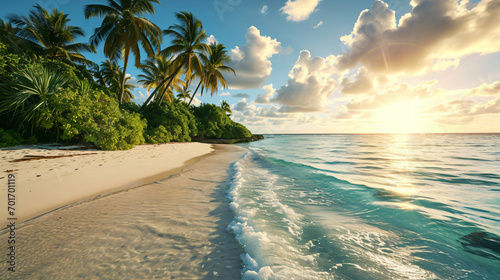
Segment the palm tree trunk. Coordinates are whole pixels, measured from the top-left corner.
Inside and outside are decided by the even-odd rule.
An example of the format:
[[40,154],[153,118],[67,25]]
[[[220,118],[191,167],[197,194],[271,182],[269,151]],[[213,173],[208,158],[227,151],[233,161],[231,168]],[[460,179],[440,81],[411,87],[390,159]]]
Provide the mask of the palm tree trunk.
[[[164,85],[167,80],[169,80],[169,85],[168,85],[169,87],[173,79],[182,68],[182,66],[180,66],[175,73],[163,80],[150,95],[147,99],[143,104],[141,108],[141,110],[148,104],[155,95],[155,92],[159,91],[160,88]],[[167,88],[168,90],[168,87]]]
[[196,95],[197,92],[202,83],[202,82],[201,80],[197,87],[195,91],[191,97],[190,102],[189,100],[188,107],[189,107],[193,100],[195,95]]
[[162,102],[165,94],[168,90],[168,89],[172,83],[174,79],[180,71],[182,69],[182,65],[173,73],[175,74],[171,75],[170,79],[165,89],[160,97],[159,101],[159,105],[161,105]]
[[127,68],[130,49],[129,47],[126,47],[124,57],[124,62],[123,77],[121,82],[121,86],[120,101],[119,99],[120,105],[121,105],[123,101],[123,98],[125,87],[126,70]]

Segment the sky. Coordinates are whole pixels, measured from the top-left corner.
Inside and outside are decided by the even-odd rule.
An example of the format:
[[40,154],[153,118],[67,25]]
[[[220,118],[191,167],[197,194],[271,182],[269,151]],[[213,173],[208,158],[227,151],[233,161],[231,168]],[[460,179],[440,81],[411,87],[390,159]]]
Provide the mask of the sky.
[[[146,16],[163,30],[176,23],[174,13],[182,11],[192,12],[201,21],[209,38],[225,45],[232,59],[231,66],[237,73],[225,75],[229,88],[220,90],[212,98],[209,93],[196,97],[198,102],[219,104],[224,99],[230,104],[233,112],[232,119],[245,125],[254,133],[441,133],[477,133],[500,132],[500,0],[390,0],[382,1],[360,0],[343,1],[321,0],[275,0],[271,1],[227,0],[198,0],[165,1],[155,6],[156,14]],[[8,14],[28,14],[32,6],[37,3],[49,10],[55,8],[69,14],[70,24],[82,27],[86,32],[86,37],[79,41],[86,42],[103,20],[99,18],[84,19],[83,13],[84,5],[92,3],[106,3],[100,0],[21,0],[4,2],[0,17],[5,20]],[[137,85],[135,102],[142,103],[147,97],[148,91],[136,82],[141,71],[130,66],[127,72]],[[84,54],[89,59],[97,63],[105,60],[101,44],[97,54]],[[162,48],[169,46],[170,38],[165,36]]]

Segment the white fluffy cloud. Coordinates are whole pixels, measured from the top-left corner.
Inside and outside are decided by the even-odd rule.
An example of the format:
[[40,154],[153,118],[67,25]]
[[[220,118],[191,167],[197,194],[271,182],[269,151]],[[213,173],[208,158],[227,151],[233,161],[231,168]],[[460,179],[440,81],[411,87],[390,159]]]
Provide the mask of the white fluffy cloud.
[[348,69],[361,63],[371,71],[382,73],[400,74],[409,74],[422,73],[429,69],[440,70],[452,66],[456,67],[461,57],[476,53],[484,54],[500,51],[500,6],[498,0],[486,0],[472,4],[467,0],[460,1],[456,0],[414,0],[410,3],[413,7],[412,12],[402,16],[398,24],[396,23],[395,12],[385,3],[379,0],[375,2],[369,10],[362,11],[351,34],[342,37],[341,39],[350,49],[338,58],[338,65],[340,69]]
[[302,21],[308,19],[309,17],[315,10],[321,0],[288,0],[284,6],[280,10],[287,15],[287,20],[292,21]]
[[281,112],[291,113],[302,112],[318,112],[323,110],[325,100],[333,93],[337,83],[333,78],[335,71],[334,65],[335,57],[331,56],[326,58],[318,57],[312,58],[310,52],[305,50],[300,53],[299,58],[290,72],[287,84],[277,89],[275,97],[269,101],[283,105],[280,109]]
[[320,21],[318,24],[313,27],[315,29],[321,26],[322,24],[323,26],[323,21]]
[[273,84],[269,84],[267,85],[266,85],[262,88],[267,92],[258,95],[254,102],[257,104],[267,104],[271,103],[268,101],[271,99],[274,94],[276,90],[273,88]]
[[213,43],[217,43],[217,41],[215,37],[213,36],[215,35],[210,35],[207,39],[207,43],[209,44]]
[[341,85],[341,92],[344,94],[366,94],[371,92],[374,87],[373,79],[370,75],[368,70],[362,66],[358,72],[357,76],[352,80],[348,78],[342,79]]
[[227,83],[231,89],[240,89],[259,88],[263,86],[270,75],[272,70],[272,66],[270,58],[281,51],[281,43],[267,36],[261,36],[260,31],[252,25],[245,34],[246,42],[243,46],[232,49],[230,53],[232,60],[230,65],[236,72],[236,77],[232,73],[224,75]]

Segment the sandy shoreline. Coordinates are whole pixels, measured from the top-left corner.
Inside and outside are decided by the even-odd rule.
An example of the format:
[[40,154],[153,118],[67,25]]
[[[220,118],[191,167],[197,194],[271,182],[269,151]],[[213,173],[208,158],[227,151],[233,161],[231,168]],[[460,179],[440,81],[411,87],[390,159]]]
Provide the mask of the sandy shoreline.
[[[188,161],[213,152],[211,145],[199,143],[175,143],[171,144],[151,145],[141,145],[127,151],[61,150],[53,150],[36,148],[12,149],[0,149],[0,198],[0,207],[6,208],[7,200],[8,175],[12,173],[15,177],[16,195],[16,216],[19,222],[25,221],[71,203],[121,189],[137,186],[163,179],[174,173]],[[52,158],[17,162],[12,162],[21,159],[30,159],[34,156],[56,157]],[[0,211],[0,219],[5,222],[7,218],[7,211]]]
[[[240,279],[242,249],[232,234],[225,230],[233,217],[224,193],[229,187],[229,168],[231,163],[239,159],[247,151],[243,148],[227,145],[214,145],[215,152],[207,156],[199,158],[168,179],[119,192],[52,212],[24,223],[17,230],[16,235],[20,241],[17,251],[17,263],[18,271],[9,278],[16,279]],[[6,262],[0,261],[1,271],[7,271]],[[0,238],[8,238],[5,230],[0,233]]]

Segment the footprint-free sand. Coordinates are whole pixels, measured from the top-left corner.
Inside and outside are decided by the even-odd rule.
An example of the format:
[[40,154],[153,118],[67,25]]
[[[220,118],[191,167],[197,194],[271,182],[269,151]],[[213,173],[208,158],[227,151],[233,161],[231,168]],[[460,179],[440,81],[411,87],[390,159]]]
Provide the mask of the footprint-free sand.
[[[1,276],[5,279],[218,279],[239,279],[241,267],[240,255],[243,251],[232,234],[224,230],[233,218],[225,194],[230,181],[230,164],[242,157],[246,150],[236,146],[186,143],[174,144],[139,146],[130,151],[116,152],[90,151],[69,151],[51,150],[50,154],[66,153],[85,154],[71,157],[17,162],[9,162],[20,157],[27,150],[1,150],[2,169],[15,171],[1,175],[16,174],[18,181],[19,199],[19,217],[26,219],[37,217],[21,224],[16,229],[16,273],[7,272],[7,259],[0,261]],[[7,240],[8,230],[0,231],[0,240]],[[29,154],[36,154],[33,149],[28,149]],[[0,183],[6,185],[5,177]],[[46,199],[51,202],[39,202]],[[47,155],[47,151],[39,153]]]

